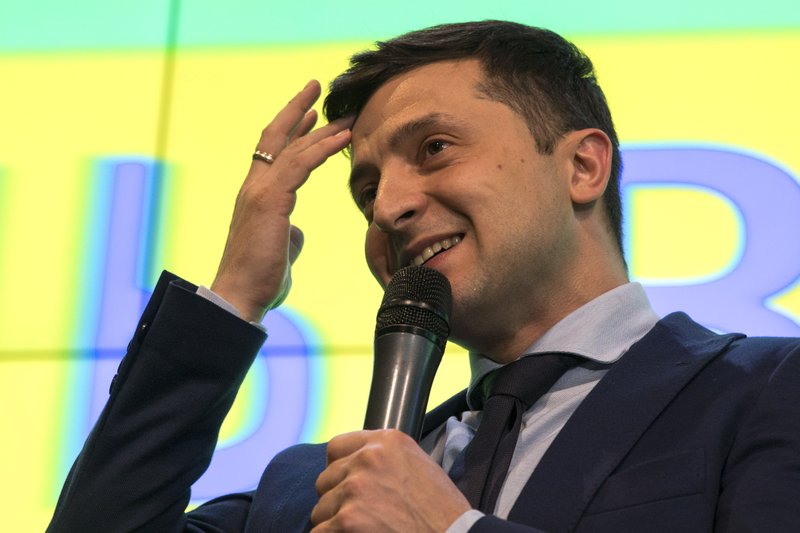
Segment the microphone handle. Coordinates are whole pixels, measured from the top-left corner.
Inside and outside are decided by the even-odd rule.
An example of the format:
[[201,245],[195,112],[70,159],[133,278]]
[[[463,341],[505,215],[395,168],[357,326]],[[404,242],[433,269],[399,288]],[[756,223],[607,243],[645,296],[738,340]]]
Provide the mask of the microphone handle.
[[426,336],[407,332],[394,331],[377,335],[374,342],[374,363],[372,380],[365,421],[363,429],[399,429],[419,442],[424,417],[433,380],[443,354],[443,347]]

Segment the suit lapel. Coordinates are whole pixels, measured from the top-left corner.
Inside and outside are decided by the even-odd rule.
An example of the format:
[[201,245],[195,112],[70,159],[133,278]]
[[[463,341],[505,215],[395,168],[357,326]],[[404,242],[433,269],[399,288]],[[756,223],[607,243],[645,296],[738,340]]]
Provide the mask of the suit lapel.
[[739,335],[718,335],[699,326],[682,313],[675,313],[658,322],[655,327],[617,362],[580,405],[551,445],[521,493],[509,516],[510,520],[538,527],[547,531],[572,531],[596,492],[644,432],[670,402],[697,373]]
[[459,416],[469,409],[467,402],[467,389],[465,389],[447,400],[426,414],[424,420],[421,435],[422,439],[431,432],[441,426],[452,416]]

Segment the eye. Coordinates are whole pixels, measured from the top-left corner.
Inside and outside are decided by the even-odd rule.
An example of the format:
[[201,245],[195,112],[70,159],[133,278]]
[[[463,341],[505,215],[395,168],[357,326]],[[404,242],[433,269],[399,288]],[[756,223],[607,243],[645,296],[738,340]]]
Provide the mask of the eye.
[[446,141],[439,139],[433,139],[425,144],[424,148],[425,152],[425,155],[430,156],[435,155],[447,148],[451,144]]
[[374,201],[376,196],[377,191],[377,187],[374,185],[370,185],[363,188],[358,194],[356,199],[358,207],[364,212],[369,208]]

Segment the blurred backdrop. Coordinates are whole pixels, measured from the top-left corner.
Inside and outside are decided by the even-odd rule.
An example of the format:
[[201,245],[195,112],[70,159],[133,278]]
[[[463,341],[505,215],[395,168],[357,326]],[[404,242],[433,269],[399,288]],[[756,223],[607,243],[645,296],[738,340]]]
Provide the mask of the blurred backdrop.
[[[644,283],[659,313],[682,309],[716,330],[743,330],[751,334],[800,335],[800,68],[800,11],[793,0],[749,2],[675,0],[647,5],[635,0],[540,2],[535,0],[370,2],[363,0],[285,2],[246,0],[3,1],[0,5],[0,400],[0,505],[8,531],[41,531],[47,525],[64,477],[105,400],[109,383],[159,272],[166,268],[197,284],[210,284],[223,246],[234,200],[262,126],[311,77],[326,84],[346,66],[348,56],[379,39],[437,23],[497,17],[547,27],[572,39],[594,60],[623,144],[626,251],[632,277]],[[371,373],[373,320],[382,294],[364,266],[362,246],[366,226],[346,193],[347,159],[337,155],[301,190],[295,221],[306,233],[306,247],[294,270],[295,287],[285,305],[265,319],[271,336],[253,367],[226,423],[212,467],[193,489],[196,501],[253,486],[271,455],[297,441],[319,441],[361,427]],[[440,401],[465,386],[469,375],[463,350],[449,346],[430,401]]]

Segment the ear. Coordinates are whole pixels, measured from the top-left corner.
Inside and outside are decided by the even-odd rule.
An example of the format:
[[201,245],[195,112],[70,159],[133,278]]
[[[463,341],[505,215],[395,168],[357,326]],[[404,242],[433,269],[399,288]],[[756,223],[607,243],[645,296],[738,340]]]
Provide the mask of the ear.
[[609,179],[611,168],[612,144],[609,138],[602,130],[591,128],[568,133],[566,146],[571,160],[570,193],[573,203],[580,205],[585,205],[596,201],[603,195]]

